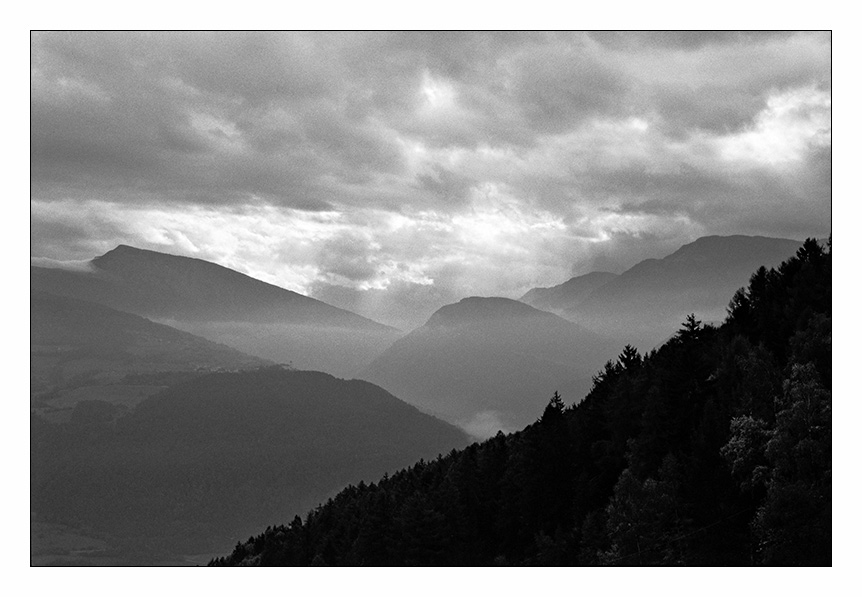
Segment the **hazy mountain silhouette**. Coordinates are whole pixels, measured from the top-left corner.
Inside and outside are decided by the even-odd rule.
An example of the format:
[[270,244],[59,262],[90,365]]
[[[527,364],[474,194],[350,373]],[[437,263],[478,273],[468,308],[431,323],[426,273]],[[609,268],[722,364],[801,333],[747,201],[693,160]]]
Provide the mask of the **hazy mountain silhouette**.
[[716,328],[689,317],[666,344],[643,356],[630,346],[598,373],[587,398],[569,408],[556,396],[549,400],[535,423],[511,435],[500,434],[430,462],[421,462],[369,485],[346,488],[330,502],[301,518],[272,525],[211,564],[217,565],[444,566],[559,565],[666,566],[830,566],[832,562],[832,275],[831,242],[825,247],[811,239],[775,270],[755,270],[746,289],[732,298],[725,323]]
[[556,312],[574,307],[586,298],[597,288],[617,277],[617,275],[609,272],[591,272],[584,275],[574,277],[559,285],[546,288],[533,288],[522,296],[519,300],[540,309]]
[[557,316],[511,299],[470,297],[439,309],[424,325],[397,341],[367,368],[361,377],[380,385],[406,401],[463,427],[475,436],[486,437],[501,429],[510,430],[530,423],[554,391],[560,391],[573,401],[582,397],[590,387],[590,376],[604,361],[613,356],[616,347],[599,336]]
[[94,302],[153,319],[218,342],[222,342],[254,355],[282,362],[292,362],[295,367],[324,370],[340,375],[349,375],[368,363],[399,335],[397,330],[347,311],[204,260],[172,255],[120,245],[115,249],[91,261],[87,270],[69,270],[31,266],[31,289]]
[[78,399],[99,396],[109,396],[126,403],[152,390],[153,384],[127,383],[126,378],[131,374],[146,374],[158,372],[180,372],[259,367],[269,362],[173,328],[152,322],[144,318],[85,301],[51,295],[40,291],[31,291],[30,308],[31,333],[30,358],[31,394],[49,410],[71,409]]
[[33,267],[31,286],[51,292],[103,303],[120,310],[153,317],[196,321],[233,321],[271,323],[307,323],[385,331],[388,327],[306,296],[267,283],[208,261],[119,245],[118,247],[91,261],[92,273]]
[[[736,235],[703,237],[682,247],[664,259],[645,259],[623,273],[597,286],[574,304],[568,304],[561,293],[528,292],[523,298],[533,300],[547,299],[547,308],[555,310],[568,319],[600,333],[632,343],[644,350],[650,349],[670,337],[687,314],[694,313],[704,321],[721,322],[726,315],[727,299],[739,288],[745,286],[751,273],[760,266],[773,267],[794,254],[802,243],[797,240]],[[554,288],[560,289],[592,275],[587,274]]]
[[[308,510],[349,483],[372,480],[422,458],[430,459],[467,444],[467,437],[458,429],[421,412],[368,382],[339,380],[325,373],[268,368],[252,371],[210,374],[178,385],[140,403],[131,414],[111,422],[97,403],[81,403],[70,424],[54,425],[34,416],[31,426],[31,508],[38,516],[57,522],[80,525],[108,535],[114,549],[163,550],[181,555],[226,550],[273,520],[289,519]],[[153,559],[153,555],[140,552],[103,554],[139,564]]]

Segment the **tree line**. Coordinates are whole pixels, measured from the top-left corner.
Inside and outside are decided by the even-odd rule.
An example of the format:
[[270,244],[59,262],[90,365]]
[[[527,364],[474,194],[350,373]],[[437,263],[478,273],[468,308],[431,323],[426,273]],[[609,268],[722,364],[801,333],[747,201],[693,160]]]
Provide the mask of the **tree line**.
[[808,239],[792,258],[773,269],[760,268],[732,298],[722,326],[704,325],[691,314],[676,334],[661,347],[643,355],[630,345],[594,376],[592,389],[580,403],[568,407],[556,393],[536,422],[519,432],[496,437],[415,465],[372,483],[350,486],[300,519],[272,527],[236,546],[232,554],[210,561],[215,565],[831,565],[831,245]]

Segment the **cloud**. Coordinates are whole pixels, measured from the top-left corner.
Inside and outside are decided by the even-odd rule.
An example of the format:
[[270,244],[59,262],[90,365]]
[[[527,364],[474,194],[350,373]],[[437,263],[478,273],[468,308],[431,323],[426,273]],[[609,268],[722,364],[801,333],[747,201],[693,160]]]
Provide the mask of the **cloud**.
[[717,140],[722,159],[732,162],[741,162],[750,166],[766,165],[771,166],[784,165],[795,166],[802,162],[811,148],[822,148],[831,146],[831,93],[811,87],[791,90],[769,97],[766,107],[755,118],[753,123],[744,130]]
[[552,285],[595,267],[619,272],[643,257],[660,257],[700,235],[741,233],[796,237],[829,233],[831,224],[831,36],[827,33],[242,33],[36,33],[31,37],[31,255],[55,259],[86,259],[123,243],[205,258],[298,291],[305,292],[403,327],[418,322],[442,302],[474,294],[518,296],[533,285]]
[[86,272],[92,272],[97,271],[90,260],[77,260],[63,261],[45,258],[31,258],[31,266],[53,269],[59,269],[71,271]]
[[484,440],[494,436],[499,430],[509,434],[513,430],[503,424],[498,411],[484,411],[476,414],[472,419],[459,421],[458,425],[464,429],[471,436],[478,440]]

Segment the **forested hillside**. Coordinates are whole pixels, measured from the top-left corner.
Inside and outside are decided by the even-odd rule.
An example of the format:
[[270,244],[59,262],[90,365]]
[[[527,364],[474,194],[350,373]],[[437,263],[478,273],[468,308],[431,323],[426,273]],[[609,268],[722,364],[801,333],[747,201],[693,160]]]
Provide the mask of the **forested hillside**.
[[831,250],[810,239],[778,269],[759,269],[733,298],[722,327],[703,326],[692,314],[672,339],[643,357],[630,346],[595,376],[592,390],[582,402],[568,408],[554,395],[537,422],[518,433],[494,438],[429,462],[423,461],[370,485],[351,486],[302,519],[270,528],[211,564],[308,565],[489,565],[494,564],[745,565],[750,564],[831,565]]
[[175,561],[180,554],[222,553],[238,539],[273,520],[307,511],[349,483],[375,478],[416,461],[465,446],[469,440],[460,430],[421,412],[368,382],[338,379],[320,372],[290,370],[277,366],[249,371],[214,373],[181,382],[142,402],[119,418],[105,402],[93,400],[79,402],[66,424],[52,424],[37,416],[31,417],[31,466],[30,511],[41,520],[96,532],[112,546],[100,560],[110,564],[133,564]]

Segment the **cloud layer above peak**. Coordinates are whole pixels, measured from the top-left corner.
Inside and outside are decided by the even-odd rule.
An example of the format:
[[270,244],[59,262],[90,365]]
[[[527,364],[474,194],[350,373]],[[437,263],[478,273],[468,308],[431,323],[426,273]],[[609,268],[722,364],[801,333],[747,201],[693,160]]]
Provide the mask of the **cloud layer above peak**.
[[529,33],[33,33],[31,39],[31,252],[33,257],[66,260],[86,259],[122,243],[209,259],[404,328],[414,325],[443,303],[476,294],[515,296],[532,286],[554,284],[591,269],[621,270],[643,257],[660,256],[701,235],[743,233],[802,238],[829,233],[831,212],[831,39],[828,33],[730,33],[717,34]]

